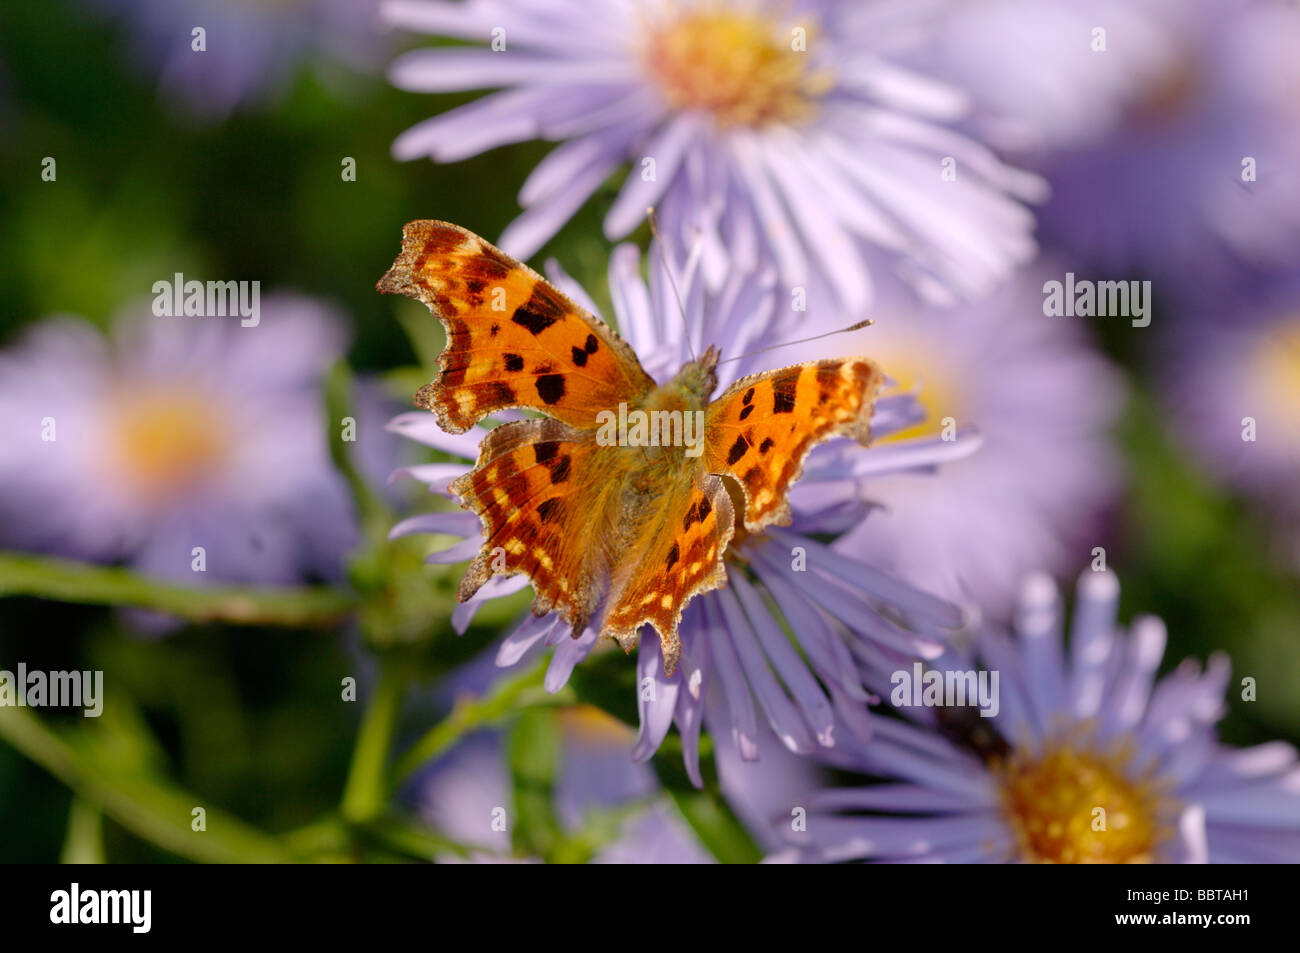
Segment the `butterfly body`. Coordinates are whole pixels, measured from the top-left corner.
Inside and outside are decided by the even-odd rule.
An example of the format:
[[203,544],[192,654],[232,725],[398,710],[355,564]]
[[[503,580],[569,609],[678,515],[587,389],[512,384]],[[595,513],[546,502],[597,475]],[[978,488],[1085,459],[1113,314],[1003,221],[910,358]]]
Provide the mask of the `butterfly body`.
[[468,599],[494,575],[526,574],[535,586],[534,613],[560,612],[579,636],[599,612],[598,631],[630,650],[642,625],[650,623],[660,636],[666,674],[672,675],[681,652],[677,632],[682,610],[694,596],[726,584],[725,554],[737,531],[752,532],[790,520],[786,494],[812,445],[841,434],[867,444],[872,403],[884,379],[878,367],[864,357],[815,362],[745,377],[716,397],[718,350],[711,348],[662,386],[645,374],[631,348],[600,320],[577,306],[533,272],[465,229],[442,222],[421,221],[406,225],[401,255],[378,285],[380,291],[406,294],[424,302],[448,330],[438,378],[417,393],[415,402],[435,413],[444,429],[457,434],[503,408],[522,407],[547,416],[504,423],[487,432],[475,467],[448,487],[483,523],[484,544],[463,578],[458,597]]

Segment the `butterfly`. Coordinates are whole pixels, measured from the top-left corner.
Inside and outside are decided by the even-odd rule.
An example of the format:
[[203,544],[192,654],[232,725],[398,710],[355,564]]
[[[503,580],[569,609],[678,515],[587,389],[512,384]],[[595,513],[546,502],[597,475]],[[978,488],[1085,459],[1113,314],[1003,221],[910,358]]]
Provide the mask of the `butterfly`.
[[[569,299],[536,273],[464,228],[438,221],[413,221],[404,227],[401,252],[376,289],[420,299],[442,323],[448,335],[437,378],[415,394],[415,405],[430,410],[447,433],[463,433],[485,417],[511,407],[544,415],[499,424],[484,436],[474,468],[448,488],[482,522],[484,542],[458,588],[463,603],[495,575],[526,574],[535,589],[534,614],[560,613],[577,639],[594,619],[599,632],[630,652],[644,623],[657,630],[668,677],[674,672],[682,652],[677,631],[684,607],[697,595],[726,585],[725,553],[736,536],[791,522],[787,495],[812,447],[833,436],[847,435],[868,446],[872,408],[885,379],[876,363],[863,357],[816,361],[760,373],[738,380],[716,397],[718,350],[713,346],[661,386],[644,371],[631,347],[610,327]],[[632,418],[663,423],[667,442],[623,425]]]

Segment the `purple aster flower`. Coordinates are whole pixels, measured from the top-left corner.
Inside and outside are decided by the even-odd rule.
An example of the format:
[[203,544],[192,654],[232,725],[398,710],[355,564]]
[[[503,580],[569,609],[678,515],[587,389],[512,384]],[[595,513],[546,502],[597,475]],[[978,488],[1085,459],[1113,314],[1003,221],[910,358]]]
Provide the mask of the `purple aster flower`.
[[[932,469],[937,463],[966,455],[978,446],[978,435],[964,430],[953,443],[932,437],[867,451],[842,439],[815,448],[790,496],[793,524],[752,536],[738,532],[729,552],[728,586],[693,599],[684,612],[679,629],[683,657],[674,675],[666,678],[657,636],[641,638],[637,659],[641,732],[635,752],[642,760],[653,754],[675,721],[681,733],[688,772],[699,785],[698,742],[707,693],[713,685],[725,698],[732,726],[728,734],[746,759],[757,756],[755,738],[761,718],[793,752],[836,744],[836,712],[851,731],[865,738],[868,693],[856,668],[893,667],[902,659],[938,656],[948,632],[962,621],[958,610],[820,542],[858,524],[873,507],[862,486],[883,475]],[[609,264],[609,283],[620,330],[652,377],[673,374],[707,343],[722,342],[732,352],[748,353],[779,342],[789,321],[778,309],[774,273],[733,272],[717,295],[705,291],[698,243],[679,281],[685,310],[685,325],[661,257],[651,262],[649,286],[640,275],[640,252],[632,245],[616,247]],[[576,641],[558,614],[527,618],[505,638],[496,663],[509,667],[549,646],[554,648],[546,680],[548,690],[559,691],[575,666],[595,647],[598,631],[590,626]],[[428,412],[411,412],[393,420],[393,430],[466,462],[428,464],[402,470],[447,497],[447,484],[468,470],[487,431],[480,425],[460,435],[447,435]],[[429,556],[430,562],[454,564],[470,560],[482,545],[480,519],[467,511],[415,515],[396,526],[392,534],[433,533],[457,542]],[[923,412],[912,395],[886,395],[876,402],[872,433],[884,437],[914,425]],[[452,624],[462,632],[484,602],[523,589],[529,582],[523,574],[493,578],[453,613]],[[762,354],[719,365],[719,387],[771,364]],[[600,313],[584,290],[551,264],[554,284],[595,315]]]
[[1023,272],[992,297],[958,310],[918,309],[907,296],[880,303],[878,324],[861,333],[861,351],[875,357],[903,387],[919,387],[919,400],[927,412],[922,423],[885,439],[902,447],[914,436],[952,435],[956,427],[977,423],[983,442],[979,452],[944,466],[943,480],[879,479],[871,483],[871,495],[884,509],[850,531],[835,549],[895,573],[914,584],[952,600],[977,602],[984,610],[1005,616],[1023,576],[1041,566],[1060,573],[1090,557],[1101,518],[1117,487],[1117,457],[1107,432],[1122,402],[1123,385],[1117,373],[1089,347],[1081,319],[1044,316],[1043,281],[1064,275],[1045,264]]
[[[1080,579],[1068,646],[1063,643],[1063,610],[1057,590],[1047,575],[1031,576],[1021,595],[1013,635],[985,628],[975,638],[979,661],[998,676],[997,713],[984,720],[972,708],[908,707],[909,720],[876,718],[877,735],[869,746],[850,741],[824,755],[839,768],[872,776],[877,784],[821,790],[804,800],[805,830],[786,822],[786,838],[800,857],[828,860],[862,859],[897,862],[1295,862],[1300,859],[1300,770],[1293,747],[1280,741],[1242,750],[1219,745],[1215,731],[1230,678],[1227,658],[1215,656],[1204,671],[1191,660],[1157,679],[1167,634],[1159,618],[1140,617],[1125,631],[1117,626],[1118,581],[1112,573],[1085,571]],[[941,669],[967,668],[951,659]]]
[[[580,832],[594,817],[602,818],[601,828],[614,828],[618,834],[589,859],[596,863],[707,863],[710,859],[667,798],[649,766],[633,763],[627,754],[634,741],[630,729],[594,708],[583,706],[560,711],[562,743],[553,803],[561,831],[570,835]],[[408,785],[418,813],[432,828],[471,849],[470,860],[476,863],[527,860],[512,855],[513,802],[500,734],[486,733],[471,737],[447,755],[421,771]],[[449,854],[432,858],[444,862],[457,859]]]
[[[336,578],[356,534],[350,499],[328,456],[320,376],[345,346],[344,326],[338,316],[311,299],[286,294],[263,297],[259,325],[244,328],[237,318],[154,317],[146,306],[121,316],[110,339],[80,319],[56,317],[33,326],[18,343],[0,353],[0,419],[7,437],[0,449],[0,545],[97,561],[124,561],[152,575],[189,581],[216,580],[285,583],[310,575]],[[193,572],[194,548],[203,547],[205,572]]]
[[[1052,183],[1053,197],[1040,214],[1045,236],[1099,266],[1177,275],[1183,287],[1191,280],[1223,272],[1236,259],[1250,264],[1289,265],[1300,248],[1300,183],[1293,171],[1300,162],[1300,112],[1295,93],[1300,77],[1294,52],[1300,42],[1300,10],[1287,4],[1208,0],[1190,17],[1182,4],[1152,5],[1146,9],[1161,16],[1161,39],[1150,47],[1155,66],[1125,103],[1124,117],[1107,139],[1053,156],[1040,168]],[[1111,34],[1112,46],[1126,40]]]
[[702,238],[704,277],[715,291],[730,271],[770,258],[787,288],[830,289],[841,308],[855,314],[872,298],[869,259],[884,257],[930,292],[973,294],[987,291],[1034,254],[1033,217],[1017,200],[1041,197],[1041,181],[1004,165],[981,145],[945,125],[964,114],[967,98],[955,89],[895,66],[887,58],[916,26],[893,4],[833,0],[662,4],[648,0],[594,4],[577,0],[530,2],[387,0],[382,15],[393,25],[485,45],[413,51],[395,61],[389,75],[400,88],[424,92],[499,90],[410,129],[394,142],[395,157],[456,161],[503,144],[538,138],[561,143],[534,170],[519,192],[524,212],[502,235],[501,247],[522,260],[531,256],[612,176],[633,165],[603,224],[609,239],[623,238],[643,220],[647,206],[658,206],[665,236],[685,247]]
[[1269,507],[1270,523],[1279,530],[1293,565],[1300,567],[1300,398],[1300,278],[1283,276],[1252,287],[1226,288],[1223,293],[1201,301],[1167,337],[1168,348],[1163,374],[1169,412],[1184,441],[1215,474],[1230,484],[1253,495]]
[[218,120],[235,111],[263,101],[286,88],[298,63],[318,55],[357,69],[373,64],[383,51],[376,14],[378,0],[92,0],[84,0],[90,7],[125,22],[130,31],[133,54],[157,75],[161,97],[196,118]]

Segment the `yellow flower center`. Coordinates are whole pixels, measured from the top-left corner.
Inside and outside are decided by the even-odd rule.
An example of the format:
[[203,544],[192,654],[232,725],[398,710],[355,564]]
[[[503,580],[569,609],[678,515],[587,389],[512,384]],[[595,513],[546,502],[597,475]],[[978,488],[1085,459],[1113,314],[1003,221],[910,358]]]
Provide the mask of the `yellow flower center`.
[[1286,426],[1293,439],[1300,440],[1300,314],[1296,314],[1271,333],[1262,337],[1256,347],[1253,364],[1254,397],[1270,409]]
[[1085,738],[1077,737],[1055,742],[1040,753],[1017,752],[994,764],[994,772],[1000,781],[1003,809],[1016,832],[1024,858],[1035,862],[1056,863],[1145,863],[1154,861],[1157,848],[1171,835],[1172,806],[1159,781],[1148,772],[1135,774],[1131,769],[1131,750],[1121,745],[1107,751],[1099,750]]
[[833,85],[828,72],[812,69],[807,48],[809,28],[796,25],[785,31],[777,20],[751,11],[704,10],[684,13],[664,26],[650,27],[645,59],[650,72],[673,108],[708,110],[719,127],[745,126],[760,127],[773,123],[802,121],[811,115],[815,102]]
[[219,466],[231,443],[225,424],[208,405],[194,395],[179,388],[175,390],[159,390],[123,395],[116,404],[108,438],[119,469],[125,482],[142,496],[150,499],[170,496],[189,488],[211,474]]
[[959,395],[959,382],[955,373],[949,369],[948,362],[938,355],[922,352],[912,347],[896,348],[888,345],[878,346],[866,351],[877,361],[888,376],[895,381],[903,392],[914,391],[918,401],[926,412],[925,419],[908,428],[877,439],[878,444],[920,437],[931,437],[955,432],[957,427],[970,422],[962,416],[963,401]]

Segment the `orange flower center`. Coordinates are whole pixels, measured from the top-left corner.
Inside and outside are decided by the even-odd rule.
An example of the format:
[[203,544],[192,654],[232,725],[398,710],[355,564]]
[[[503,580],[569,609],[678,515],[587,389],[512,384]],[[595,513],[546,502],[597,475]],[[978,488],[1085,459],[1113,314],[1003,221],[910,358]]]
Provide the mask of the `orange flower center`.
[[1099,750],[1082,737],[1055,742],[1040,753],[1017,752],[994,764],[995,775],[1001,783],[1002,807],[1018,837],[1024,859],[1048,863],[1152,863],[1158,847],[1171,835],[1172,806],[1158,781],[1148,772],[1135,775],[1130,769],[1132,752],[1122,744],[1108,751]]

